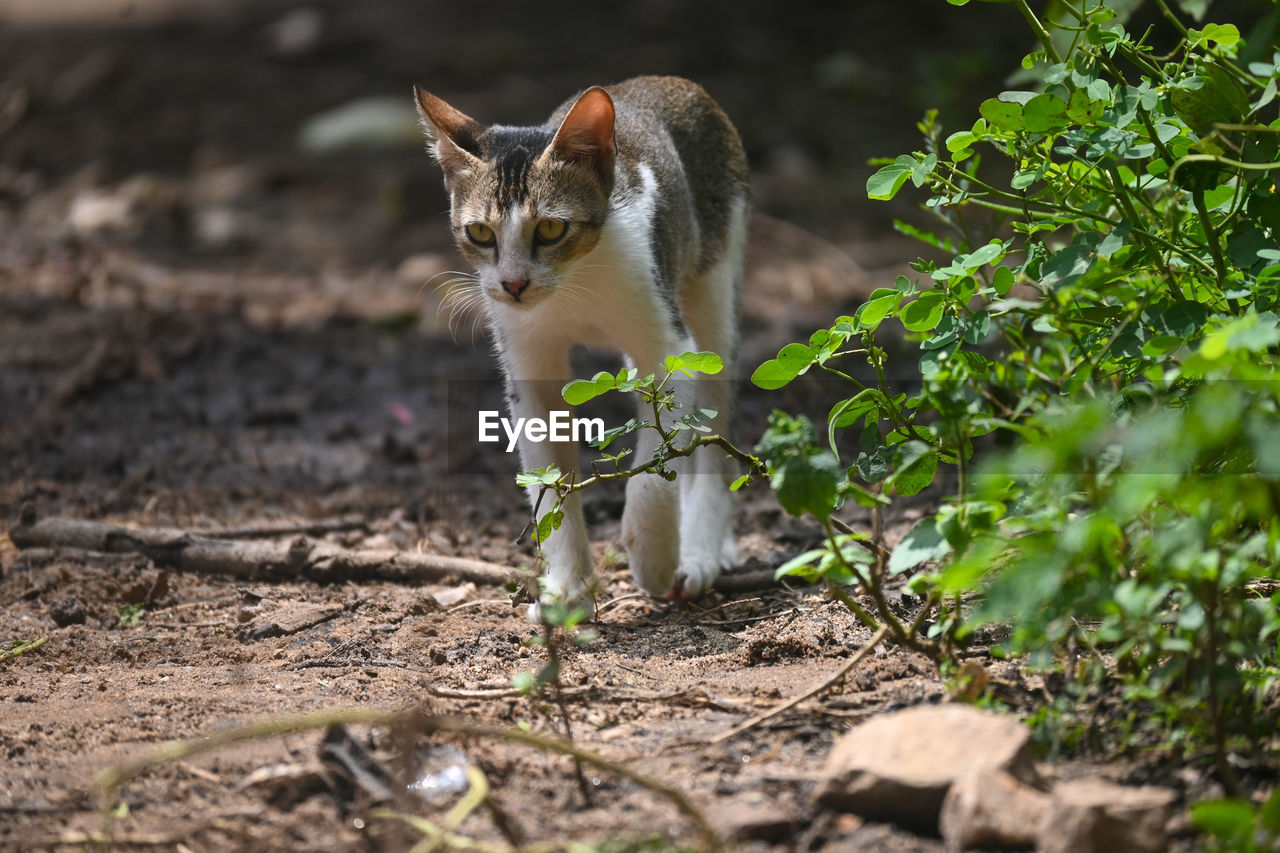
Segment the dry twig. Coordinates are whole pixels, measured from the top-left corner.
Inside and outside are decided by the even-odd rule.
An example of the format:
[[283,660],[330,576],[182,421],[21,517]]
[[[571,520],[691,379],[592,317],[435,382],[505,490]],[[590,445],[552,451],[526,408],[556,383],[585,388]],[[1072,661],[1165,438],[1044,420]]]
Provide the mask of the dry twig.
[[10,539],[19,548],[69,548],[109,553],[140,553],[161,567],[254,580],[289,580],[304,578],[320,582],[367,580],[424,582],[455,578],[491,585],[503,585],[517,572],[509,567],[459,557],[388,550],[357,551],[298,535],[287,542],[263,542],[222,539],[198,535],[181,529],[151,528],[130,529],[106,523],[63,518],[36,519],[34,512],[25,508],[19,524],[10,531]]
[[857,664],[861,662],[888,633],[888,627],[882,624],[867,643],[832,675],[813,688],[798,696],[788,700],[716,737],[708,743],[712,745],[722,743],[739,734],[775,717],[806,700],[825,691],[845,677]]

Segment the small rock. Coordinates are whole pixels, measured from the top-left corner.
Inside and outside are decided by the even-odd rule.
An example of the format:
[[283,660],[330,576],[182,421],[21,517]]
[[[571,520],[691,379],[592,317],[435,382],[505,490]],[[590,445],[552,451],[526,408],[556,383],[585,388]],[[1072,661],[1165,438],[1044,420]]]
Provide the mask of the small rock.
[[441,608],[447,608],[467,600],[477,591],[474,583],[468,582],[460,586],[433,593],[432,597]]
[[83,604],[72,596],[55,601],[50,608],[50,616],[58,627],[64,627],[75,624],[85,624],[87,617],[87,611]]
[[735,801],[716,808],[709,816],[712,822],[729,838],[759,840],[780,843],[790,836],[795,827],[795,820],[793,816],[770,804]]
[[1048,806],[1050,796],[1000,770],[982,769],[968,774],[955,781],[946,795],[939,818],[940,830],[950,852],[977,849],[1030,849],[1035,846],[1038,830]]
[[86,190],[79,193],[72,199],[67,217],[68,223],[73,231],[82,236],[106,231],[125,232],[136,230],[136,218],[133,200],[125,197],[101,190]]
[[833,747],[818,786],[817,799],[824,805],[878,820],[886,820],[929,832],[936,832],[942,803],[953,781],[979,769],[999,769],[1032,786],[1039,782],[1029,748],[1030,730],[1013,717],[958,704],[915,707],[874,717],[842,736]]
[[1172,790],[1153,786],[1128,787],[1094,779],[1085,779],[1060,783],[1053,788],[1048,806],[1039,827],[1036,851],[1040,853],[1108,853],[1113,850],[1131,853],[1160,853],[1168,847],[1166,826],[1176,795]]

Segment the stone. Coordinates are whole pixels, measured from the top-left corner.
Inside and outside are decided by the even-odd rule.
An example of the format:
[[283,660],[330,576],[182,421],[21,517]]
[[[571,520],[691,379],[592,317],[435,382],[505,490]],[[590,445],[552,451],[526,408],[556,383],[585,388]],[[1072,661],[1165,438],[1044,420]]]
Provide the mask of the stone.
[[875,716],[843,735],[832,749],[817,788],[817,801],[828,807],[849,811],[874,820],[885,820],[930,833],[938,832],[938,819],[944,799],[953,782],[972,771],[984,769],[1002,770],[1026,784],[1035,785],[1039,782],[1029,747],[1030,730],[1011,716],[976,709],[966,705],[948,704],[921,706]]
[[468,600],[476,593],[477,589],[474,583],[468,582],[458,587],[454,587],[432,593],[432,598],[440,608],[448,608]]
[[50,608],[50,615],[55,624],[59,627],[65,627],[75,624],[85,624],[88,615],[84,604],[74,597],[65,597],[54,602]]
[[949,851],[980,849],[1032,849],[1036,843],[1039,828],[1049,804],[1049,795],[1000,770],[988,768],[973,771],[956,780],[950,788],[944,800],[939,818],[939,828]]
[[780,843],[790,837],[797,823],[794,816],[771,804],[738,800],[719,806],[710,813],[710,819],[726,837],[734,839],[749,839]]
[[1039,827],[1036,851],[1040,853],[1106,853],[1123,850],[1127,853],[1160,853],[1168,847],[1167,824],[1177,795],[1171,790],[1153,786],[1127,787],[1096,779],[1084,779],[1060,783],[1053,788],[1048,806]]

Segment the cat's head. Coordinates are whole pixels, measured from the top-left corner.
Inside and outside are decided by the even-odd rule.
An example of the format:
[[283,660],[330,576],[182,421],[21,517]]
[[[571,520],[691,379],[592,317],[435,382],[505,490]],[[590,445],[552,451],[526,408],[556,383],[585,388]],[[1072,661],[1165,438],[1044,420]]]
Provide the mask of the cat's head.
[[596,246],[603,226],[613,185],[616,152],[613,101],[603,88],[590,88],[577,99],[558,126],[514,127],[481,124],[430,93],[415,87],[415,96],[432,151],[442,170],[451,201],[451,219],[456,243],[476,269],[480,288],[491,301],[516,307],[536,305],[554,294],[576,261]]

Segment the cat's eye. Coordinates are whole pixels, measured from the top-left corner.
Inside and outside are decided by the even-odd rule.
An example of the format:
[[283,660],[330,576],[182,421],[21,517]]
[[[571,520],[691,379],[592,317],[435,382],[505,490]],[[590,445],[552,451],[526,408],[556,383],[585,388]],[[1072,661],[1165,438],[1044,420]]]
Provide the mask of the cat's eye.
[[567,226],[565,220],[555,219],[543,219],[538,222],[535,228],[535,235],[537,242],[545,245],[556,242],[564,236]]
[[482,223],[477,223],[468,224],[465,229],[468,237],[474,244],[484,247],[495,245],[495,235],[493,229]]

